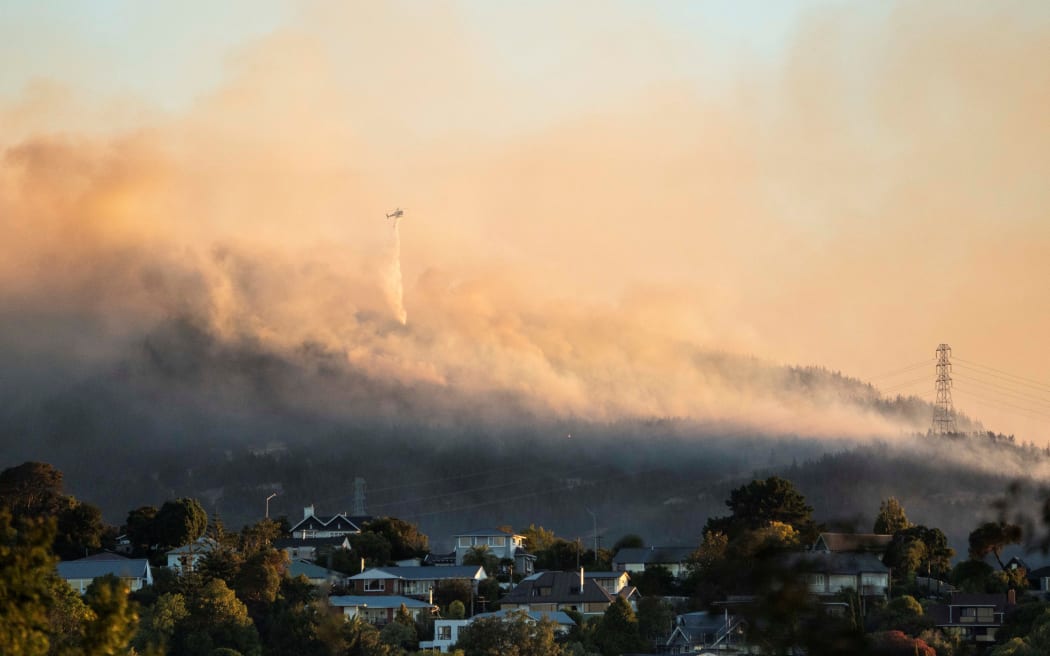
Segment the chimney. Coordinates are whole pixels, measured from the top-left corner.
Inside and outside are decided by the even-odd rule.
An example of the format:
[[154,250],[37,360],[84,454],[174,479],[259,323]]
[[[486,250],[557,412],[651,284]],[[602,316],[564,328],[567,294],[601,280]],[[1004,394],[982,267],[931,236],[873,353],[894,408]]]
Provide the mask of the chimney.
[[582,566],[580,569],[579,587],[580,593],[582,596],[584,589],[585,577],[584,573],[584,569]]
[[1007,603],[1010,607],[1016,605],[1016,591],[1013,589],[1009,589],[1007,595]]
[[305,506],[303,512],[303,518],[304,520],[314,515],[314,507],[312,504],[308,506]]

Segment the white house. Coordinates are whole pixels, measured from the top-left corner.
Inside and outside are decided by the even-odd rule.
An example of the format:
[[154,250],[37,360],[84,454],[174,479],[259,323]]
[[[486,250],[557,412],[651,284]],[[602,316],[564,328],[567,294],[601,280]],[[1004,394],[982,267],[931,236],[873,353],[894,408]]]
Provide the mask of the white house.
[[372,568],[353,576],[348,580],[356,594],[361,595],[377,594],[409,596],[428,599],[431,593],[438,584],[452,582],[461,582],[469,586],[476,593],[479,582],[488,578],[483,567],[479,565],[450,567],[428,567],[420,566]]
[[361,533],[360,525],[371,518],[365,517],[351,517],[345,514],[339,514],[328,516],[320,516],[315,514],[313,505],[304,507],[303,519],[289,530],[294,538],[328,538]]
[[195,541],[166,553],[167,567],[177,573],[182,573],[186,571],[195,571],[200,560],[219,546],[216,540],[206,536],[202,536]]
[[463,558],[474,549],[483,548],[490,554],[499,560],[514,560],[514,573],[526,576],[531,575],[534,571],[535,556],[528,553],[525,548],[525,535],[490,529],[481,530],[455,535],[455,565],[463,565]]
[[442,653],[448,653],[452,651],[452,647],[458,642],[462,629],[479,619],[496,618],[503,620],[513,613],[523,614],[531,622],[538,622],[544,619],[553,620],[557,626],[555,632],[561,635],[567,634],[575,624],[571,617],[562,611],[546,612],[531,612],[507,610],[502,610],[494,612],[479,614],[470,619],[452,620],[444,619],[434,620],[434,641],[421,641],[419,646],[420,650],[434,649]]
[[95,579],[111,574],[124,581],[130,591],[136,591],[147,585],[153,585],[152,573],[147,559],[129,559],[116,554],[99,554],[82,559],[59,562],[57,568],[59,576],[68,582],[74,590],[83,595],[87,588]]
[[337,595],[328,598],[329,606],[347,619],[359,617],[365,621],[375,624],[384,624],[392,621],[401,605],[405,605],[413,619],[418,619],[421,613],[429,614],[437,611],[438,607],[428,602],[401,596],[387,595],[372,596],[350,595]]

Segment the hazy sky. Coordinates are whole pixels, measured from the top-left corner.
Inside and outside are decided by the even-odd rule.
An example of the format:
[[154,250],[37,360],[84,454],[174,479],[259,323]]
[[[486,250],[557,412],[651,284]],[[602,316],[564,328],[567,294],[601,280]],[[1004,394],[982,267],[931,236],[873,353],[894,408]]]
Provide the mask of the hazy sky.
[[[997,368],[959,370],[957,405],[992,427],[1047,441],[1050,413],[1050,10],[1044,2],[527,2],[15,2],[0,0],[0,221],[8,236],[0,247],[0,299],[8,313],[20,308],[100,317],[106,339],[79,352],[113,349],[109,342],[178,308],[203,302],[216,329],[286,344],[321,338],[391,375],[445,381],[483,370],[495,385],[514,381],[580,411],[595,385],[623,382],[598,405],[646,409],[624,376],[661,378],[660,386],[637,380],[660,411],[687,411],[690,397],[706,397],[702,379],[679,375],[671,344],[685,343],[787,363],[817,364],[867,379],[929,359],[929,365],[874,382],[933,398],[933,349],[945,341],[967,362]],[[413,338],[372,338],[338,327],[352,315],[389,312],[382,289],[392,236],[381,214],[397,206],[407,208],[400,235],[406,311]],[[714,413],[723,391],[700,406]]]

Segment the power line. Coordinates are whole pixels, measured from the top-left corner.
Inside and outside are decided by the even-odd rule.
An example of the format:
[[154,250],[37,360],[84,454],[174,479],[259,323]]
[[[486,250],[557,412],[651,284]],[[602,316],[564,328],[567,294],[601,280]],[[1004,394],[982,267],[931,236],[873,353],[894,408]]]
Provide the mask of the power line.
[[907,382],[895,385],[882,391],[884,395],[885,394],[912,386],[921,382],[929,383],[929,376],[924,376]]
[[914,370],[921,367],[925,367],[933,364],[934,360],[930,358],[928,358],[922,361],[908,365],[898,369],[873,376],[866,377],[868,381],[873,381],[891,377]]
[[1002,408],[1004,406],[1011,408],[1015,411],[1027,413],[1031,416],[1025,418],[1032,419],[1045,418],[1050,419],[1050,414],[1029,408],[1017,405],[998,399],[990,399],[975,392],[962,388],[955,388],[960,392],[970,397],[974,398],[987,404]]
[[[992,373],[964,365],[958,365],[963,369],[975,375],[990,377],[1004,382],[999,384],[1005,386],[1010,385],[1028,390],[1036,390],[1041,393],[1050,393],[1036,386],[1014,380]],[[1031,393],[1026,391],[1025,393]]]
[[1027,402],[1041,404],[1050,409],[1050,400],[1031,396],[1021,392],[976,378],[972,378],[956,374],[957,379],[966,381],[980,386],[997,393],[1010,396],[1018,400]]
[[978,363],[962,358],[957,357],[956,359],[960,361],[969,363],[971,365],[997,372],[1001,374],[1037,385],[1044,389],[1042,390],[1050,393],[1050,383],[1048,383],[1010,373],[1002,370]]

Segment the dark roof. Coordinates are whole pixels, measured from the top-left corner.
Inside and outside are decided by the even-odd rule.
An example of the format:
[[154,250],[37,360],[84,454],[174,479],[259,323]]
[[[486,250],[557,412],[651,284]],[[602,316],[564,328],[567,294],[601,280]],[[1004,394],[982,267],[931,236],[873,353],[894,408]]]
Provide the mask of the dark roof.
[[991,624],[986,623],[982,624],[971,621],[964,623],[960,622],[957,611],[955,620],[952,622],[951,607],[992,607],[995,613],[1003,613],[1013,606],[1008,593],[969,593],[953,592],[950,597],[951,601],[947,604],[936,604],[931,606],[926,610],[926,614],[933,622],[935,626],[957,626],[962,624],[968,626],[998,626],[1001,622],[1001,618],[995,618]]
[[329,516],[311,515],[304,518],[289,530],[293,532],[300,530],[340,530],[352,532],[360,532],[360,525],[372,518],[367,516],[351,517],[343,514]]
[[287,575],[292,578],[303,575],[310,579],[345,578],[345,575],[333,570],[330,570],[304,560],[295,560],[288,564]]
[[366,580],[395,578],[405,580],[473,579],[478,576],[480,572],[484,576],[484,568],[478,564],[473,566],[444,566],[440,567],[424,566],[406,566],[400,567],[396,566],[373,568],[350,577],[351,580]]
[[1004,611],[1009,605],[1009,598],[1007,593],[975,593],[955,592],[951,594],[949,605],[954,606],[966,606],[970,607],[985,606],[992,606],[998,611]]
[[[611,603],[615,598],[607,592],[593,579],[585,579],[582,594],[579,589],[580,573],[574,572],[548,571],[532,575],[521,581],[518,585],[499,601],[500,604],[572,603]],[[538,590],[550,588],[549,594],[541,595]]]
[[274,540],[273,544],[276,549],[283,549],[297,547],[312,547],[335,546],[340,545],[347,540],[346,536],[334,536],[332,537],[310,538],[281,538]]
[[625,548],[620,550],[613,559],[613,564],[643,563],[649,565],[685,563],[696,550],[696,547],[668,547],[631,548]]
[[148,559],[95,559],[87,558],[79,560],[59,562],[57,568],[60,577],[64,579],[95,579],[109,574],[113,574],[120,578],[146,578],[149,570]]
[[455,537],[479,536],[477,537],[500,536],[507,537],[515,535],[521,537],[525,537],[518,533],[510,533],[497,529],[480,529],[480,530],[469,532],[458,533]]
[[437,607],[429,603],[403,596],[389,595],[339,595],[329,597],[328,604],[333,607],[363,607],[389,609],[397,609],[403,604],[410,609],[428,609]]
[[82,561],[98,561],[129,560],[126,556],[111,552],[101,552],[77,560]]
[[874,554],[857,552],[810,552],[788,554],[788,561],[805,569],[819,573],[830,574],[888,573],[890,569]]
[[814,549],[819,549],[821,544],[830,552],[885,552],[894,536],[887,534],[851,533],[834,533],[826,532],[820,534],[814,545]]

